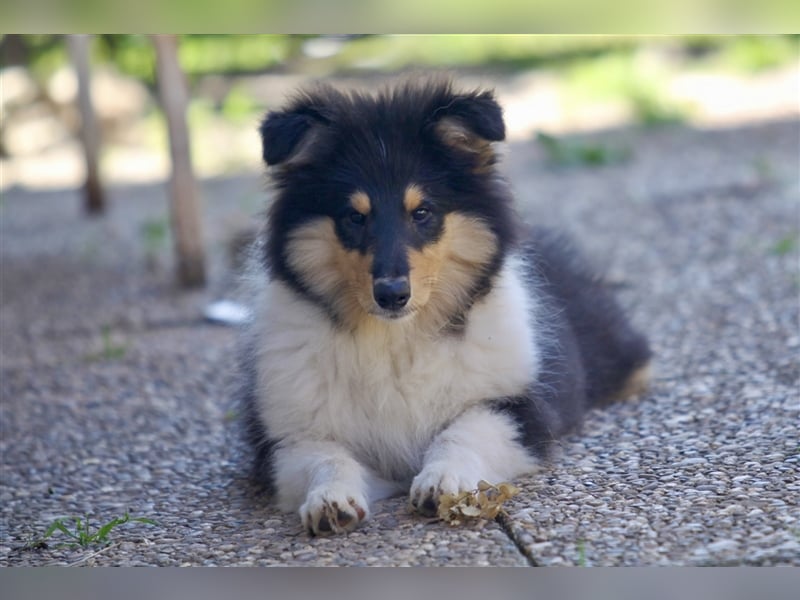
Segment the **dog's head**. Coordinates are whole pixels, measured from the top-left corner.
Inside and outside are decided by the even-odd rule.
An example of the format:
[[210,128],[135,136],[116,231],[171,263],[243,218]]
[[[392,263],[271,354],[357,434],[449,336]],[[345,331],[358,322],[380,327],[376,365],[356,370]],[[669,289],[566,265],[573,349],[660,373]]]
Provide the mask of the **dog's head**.
[[270,164],[278,195],[271,209],[266,257],[273,274],[322,306],[341,324],[355,326],[367,319],[429,318],[436,327],[456,324],[476,298],[487,291],[513,235],[510,195],[495,171],[496,155],[492,144],[505,138],[502,111],[488,91],[457,93],[447,81],[416,81],[371,96],[337,91],[325,86],[299,95],[285,110],[268,113],[260,128],[265,163]]

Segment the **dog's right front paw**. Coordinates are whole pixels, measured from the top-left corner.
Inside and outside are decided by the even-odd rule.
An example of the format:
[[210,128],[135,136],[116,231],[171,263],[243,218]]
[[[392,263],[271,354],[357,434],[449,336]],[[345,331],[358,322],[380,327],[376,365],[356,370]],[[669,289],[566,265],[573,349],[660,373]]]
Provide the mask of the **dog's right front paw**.
[[458,472],[459,464],[439,464],[427,465],[413,480],[409,495],[409,502],[411,509],[427,517],[433,517],[437,515],[440,496],[447,494],[455,494],[460,491],[472,489],[480,478],[477,474],[473,476],[467,473],[462,474]]
[[300,515],[304,528],[312,535],[327,535],[351,531],[368,518],[368,505],[363,495],[342,488],[336,485],[310,491],[305,502],[300,508]]

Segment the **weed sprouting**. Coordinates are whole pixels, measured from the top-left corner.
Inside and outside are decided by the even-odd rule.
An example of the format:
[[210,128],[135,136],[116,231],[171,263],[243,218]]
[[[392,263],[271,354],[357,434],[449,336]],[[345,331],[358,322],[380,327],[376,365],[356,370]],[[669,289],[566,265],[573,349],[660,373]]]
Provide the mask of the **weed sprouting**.
[[576,545],[578,554],[577,566],[583,567],[587,567],[586,546],[585,540],[582,539],[577,541]]
[[794,252],[798,247],[798,235],[787,235],[776,242],[770,249],[770,253],[777,256],[783,256]]
[[102,326],[101,332],[102,342],[102,349],[98,352],[89,354],[85,357],[87,361],[109,360],[119,360],[125,357],[128,348],[124,345],[115,343],[112,339],[110,326]]
[[41,537],[28,544],[30,548],[41,548],[46,546],[46,541],[58,533],[63,534],[68,540],[63,545],[69,547],[86,547],[94,545],[106,545],[110,543],[109,535],[115,528],[130,522],[134,522],[157,526],[158,522],[142,517],[131,517],[127,512],[121,517],[117,517],[107,522],[95,530],[91,526],[88,514],[82,518],[78,516],[59,518],[52,523]]
[[144,248],[145,260],[146,266],[150,269],[156,268],[158,264],[158,258],[165,247],[168,238],[169,230],[167,218],[165,218],[147,220],[141,225],[140,234]]

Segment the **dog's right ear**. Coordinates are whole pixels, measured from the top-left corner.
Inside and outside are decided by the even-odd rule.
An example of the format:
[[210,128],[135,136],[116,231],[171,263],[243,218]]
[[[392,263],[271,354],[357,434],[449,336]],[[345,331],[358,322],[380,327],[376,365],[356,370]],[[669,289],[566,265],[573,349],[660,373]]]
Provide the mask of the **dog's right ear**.
[[296,105],[292,109],[285,111],[275,111],[268,113],[259,127],[262,143],[262,156],[267,165],[292,165],[301,164],[307,157],[316,135],[314,130],[329,123],[329,120],[313,107],[306,105]]

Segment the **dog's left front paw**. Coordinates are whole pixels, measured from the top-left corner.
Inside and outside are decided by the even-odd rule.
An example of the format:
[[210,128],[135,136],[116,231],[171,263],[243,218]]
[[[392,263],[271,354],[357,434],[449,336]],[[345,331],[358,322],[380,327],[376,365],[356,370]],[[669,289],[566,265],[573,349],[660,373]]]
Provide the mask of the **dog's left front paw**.
[[409,503],[411,508],[422,515],[428,517],[437,516],[440,496],[447,494],[453,494],[474,489],[481,478],[476,475],[465,473],[458,473],[456,469],[448,468],[448,465],[427,465],[414,479],[411,486],[409,496]]

